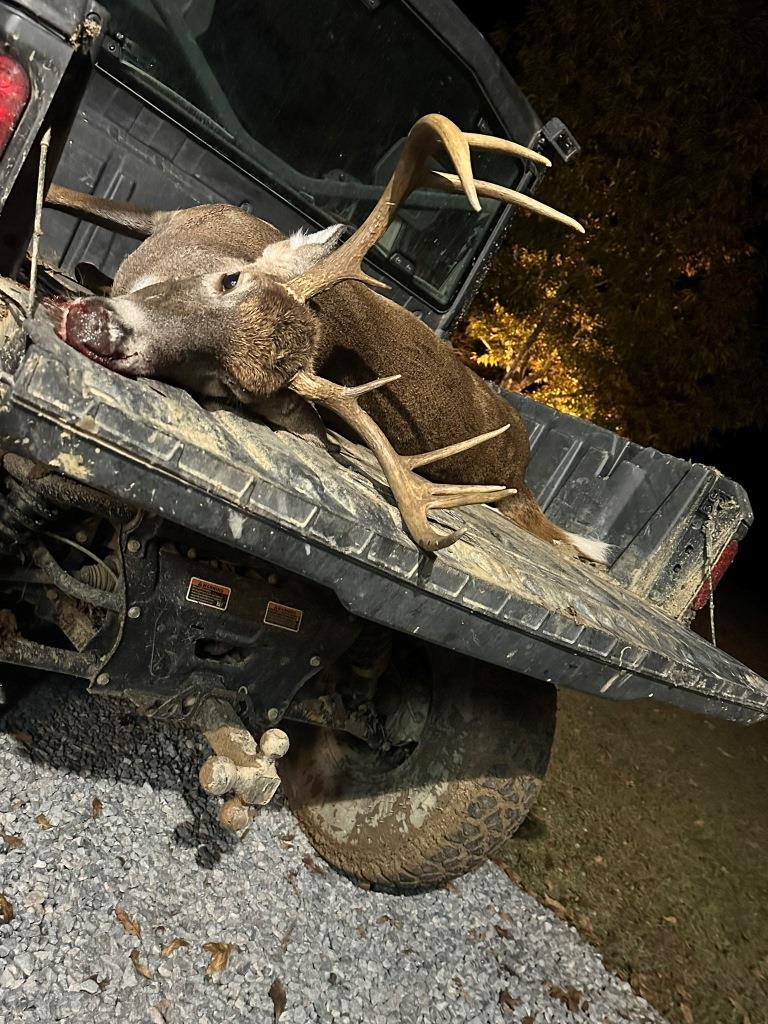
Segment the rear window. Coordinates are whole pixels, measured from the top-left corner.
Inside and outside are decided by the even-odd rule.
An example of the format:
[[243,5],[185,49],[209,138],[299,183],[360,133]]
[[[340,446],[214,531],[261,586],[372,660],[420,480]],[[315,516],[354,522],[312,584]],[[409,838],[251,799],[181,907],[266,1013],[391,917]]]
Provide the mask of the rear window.
[[[499,124],[474,78],[455,54],[446,48],[404,3],[387,0],[102,0],[112,13],[110,33],[121,41],[123,71],[139,89],[161,96],[179,117],[210,135],[245,167],[322,222],[361,223],[377,199],[394,166],[404,137],[417,117],[433,111],[447,115],[465,130],[501,133]],[[373,260],[439,307],[448,306],[498,213],[498,203],[484,199],[482,214],[474,215],[462,198],[421,191],[414,195],[372,255]],[[517,161],[485,153],[475,156],[476,175],[514,186],[522,170]]]

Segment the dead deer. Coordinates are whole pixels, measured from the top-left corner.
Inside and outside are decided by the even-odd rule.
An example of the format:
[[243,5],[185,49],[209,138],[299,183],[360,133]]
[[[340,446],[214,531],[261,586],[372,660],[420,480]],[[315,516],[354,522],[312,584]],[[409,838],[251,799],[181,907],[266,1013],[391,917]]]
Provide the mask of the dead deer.
[[[480,210],[479,196],[515,204],[583,231],[578,222],[524,194],[472,177],[471,148],[489,149],[549,165],[545,156],[505,139],[462,132],[444,116],[431,114],[415,122],[391,178],[373,211],[347,242],[336,248],[344,225],[286,239],[276,228],[229,205],[208,205],[180,211],[150,211],[52,186],[46,204],[145,240],[120,266],[109,298],[78,298],[60,309],[57,328],[61,338],[93,360],[124,375],[158,377],[205,396],[234,396],[274,424],[308,436],[318,436],[317,406],[349,426],[368,445],[380,463],[411,536],[422,549],[434,551],[455,541],[464,531],[440,534],[426,521],[429,509],[493,502],[504,516],[534,535],[594,561],[605,561],[606,545],[565,531],[546,518],[524,480],[530,452],[527,433],[517,412],[459,360],[455,352],[415,316],[373,290],[383,286],[362,270],[362,259],[379,240],[412,190],[425,187],[464,193],[475,212]],[[457,174],[434,171],[427,165],[440,144],[445,148]],[[414,472],[428,466],[429,481]]]

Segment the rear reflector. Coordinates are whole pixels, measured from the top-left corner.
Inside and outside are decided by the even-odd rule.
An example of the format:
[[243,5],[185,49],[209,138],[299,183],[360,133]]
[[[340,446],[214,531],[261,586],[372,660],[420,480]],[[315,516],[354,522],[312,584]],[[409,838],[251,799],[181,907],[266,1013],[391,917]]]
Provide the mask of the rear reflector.
[[8,54],[0,54],[0,155],[4,152],[29,98],[30,89],[28,76],[20,63]]
[[[735,557],[738,549],[738,542],[732,540],[724,549],[717,561],[712,567],[711,574],[712,589],[716,588]],[[708,577],[698,591],[691,606],[696,611],[701,610],[708,602],[710,595],[710,581]]]

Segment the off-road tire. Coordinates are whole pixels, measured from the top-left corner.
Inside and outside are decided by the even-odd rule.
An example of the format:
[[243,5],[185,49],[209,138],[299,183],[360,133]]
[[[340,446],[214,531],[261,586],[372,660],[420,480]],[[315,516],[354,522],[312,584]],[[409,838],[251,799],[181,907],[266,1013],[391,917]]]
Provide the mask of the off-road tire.
[[292,748],[281,769],[287,800],[309,840],[325,861],[354,879],[392,892],[436,887],[481,865],[521,825],[537,798],[548,763],[555,722],[555,688],[433,647],[422,647],[421,664],[431,695],[420,738],[400,764],[341,733],[327,729],[303,727],[292,733]]

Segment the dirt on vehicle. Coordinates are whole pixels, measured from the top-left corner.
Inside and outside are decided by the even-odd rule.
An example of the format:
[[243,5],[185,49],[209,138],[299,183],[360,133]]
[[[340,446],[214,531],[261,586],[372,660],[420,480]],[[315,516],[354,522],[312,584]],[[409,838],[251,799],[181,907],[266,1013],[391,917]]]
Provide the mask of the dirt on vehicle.
[[[607,963],[662,1012],[685,1024],[765,1024],[768,1020],[768,804],[768,722],[746,728],[647,702],[624,704],[561,691],[553,759],[535,813],[503,851],[499,860],[514,879],[577,927],[583,936],[601,949]],[[765,639],[766,608],[746,592],[722,584],[717,613],[719,644],[764,675],[768,669],[768,646]],[[707,636],[708,618],[696,626]]]

